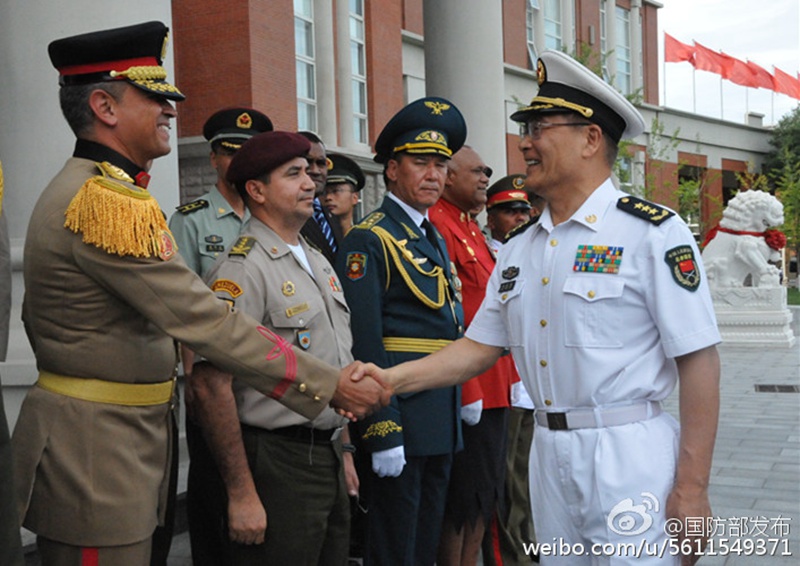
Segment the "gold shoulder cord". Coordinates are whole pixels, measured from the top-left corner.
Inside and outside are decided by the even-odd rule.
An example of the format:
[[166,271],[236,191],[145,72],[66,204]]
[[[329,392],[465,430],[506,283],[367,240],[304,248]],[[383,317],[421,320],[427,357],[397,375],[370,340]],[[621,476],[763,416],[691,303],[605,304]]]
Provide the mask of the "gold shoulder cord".
[[[436,310],[440,309],[445,304],[446,277],[443,269],[439,266],[433,267],[430,271],[426,271],[412,261],[411,253],[399,242],[383,228],[375,226],[370,229],[379,237],[384,247],[390,254],[401,276],[412,293],[427,307]],[[437,279],[437,299],[433,300],[426,296],[422,290],[413,282],[405,266],[398,250],[419,273],[425,276]]]

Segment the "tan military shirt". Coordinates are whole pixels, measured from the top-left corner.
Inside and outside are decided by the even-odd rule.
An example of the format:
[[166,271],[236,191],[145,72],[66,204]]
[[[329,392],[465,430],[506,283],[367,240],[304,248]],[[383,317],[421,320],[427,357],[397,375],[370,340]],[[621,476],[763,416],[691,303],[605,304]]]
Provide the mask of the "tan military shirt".
[[[311,268],[311,274],[278,235],[259,219],[251,218],[228,256],[214,266],[205,279],[217,296],[253,317],[288,343],[334,366],[342,367],[353,361],[349,311],[337,275],[322,254],[301,239],[301,244]],[[266,429],[272,429],[301,424],[325,430],[341,426],[346,422],[329,407],[312,421],[260,393],[240,380],[234,379],[234,392],[241,422]]]

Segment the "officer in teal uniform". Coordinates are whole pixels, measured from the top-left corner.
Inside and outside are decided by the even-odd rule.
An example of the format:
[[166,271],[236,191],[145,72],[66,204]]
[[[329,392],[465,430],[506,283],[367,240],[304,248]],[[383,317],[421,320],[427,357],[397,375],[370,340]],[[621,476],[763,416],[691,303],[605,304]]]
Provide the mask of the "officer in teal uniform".
[[[463,335],[463,319],[459,283],[443,239],[427,220],[427,211],[442,194],[449,157],[464,144],[467,129],[461,113],[451,102],[440,98],[424,98],[407,105],[391,119],[377,139],[375,161],[384,164],[384,179],[389,192],[381,205],[348,233],[340,247],[336,265],[348,302],[352,307],[353,354],[356,359],[387,367],[431,353]],[[368,510],[364,547],[364,565],[432,565],[435,560],[453,454],[461,448],[460,388],[450,387],[393,397],[389,406],[356,425],[362,490]]]
[[[209,117],[203,128],[203,134],[210,146],[210,163],[217,173],[216,185],[201,198],[180,206],[170,219],[169,225],[177,244],[179,253],[191,269],[201,276],[205,276],[215,262],[238,238],[240,230],[250,217],[240,194],[226,179],[229,164],[240,147],[249,139],[259,133],[273,130],[273,124],[265,114],[251,108],[232,107],[219,110]],[[229,540],[222,527],[227,507],[224,488],[214,460],[203,437],[202,431],[193,419],[191,372],[195,355],[186,348],[182,348],[182,357],[186,381],[186,433],[190,462],[187,483],[187,518],[193,562],[195,566],[223,566],[225,553]]]

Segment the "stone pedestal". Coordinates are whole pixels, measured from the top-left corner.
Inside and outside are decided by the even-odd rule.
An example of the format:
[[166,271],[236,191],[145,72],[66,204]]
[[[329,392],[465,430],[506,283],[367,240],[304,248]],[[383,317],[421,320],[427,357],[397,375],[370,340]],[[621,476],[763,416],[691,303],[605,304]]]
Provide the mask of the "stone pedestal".
[[723,343],[741,346],[775,346],[792,347],[796,339],[791,329],[792,313],[787,307],[787,290],[783,287],[758,288],[754,287],[711,288],[712,298]]

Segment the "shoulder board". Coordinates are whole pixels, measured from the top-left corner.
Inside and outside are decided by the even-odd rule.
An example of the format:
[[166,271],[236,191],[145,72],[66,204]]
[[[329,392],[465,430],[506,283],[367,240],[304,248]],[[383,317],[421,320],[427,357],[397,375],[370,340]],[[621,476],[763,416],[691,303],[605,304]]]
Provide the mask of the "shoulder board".
[[623,211],[643,219],[647,220],[656,225],[659,225],[670,217],[675,215],[675,213],[657,204],[649,202],[633,196],[623,196],[617,202],[617,208]]
[[505,240],[506,242],[515,237],[523,233],[529,228],[538,222],[538,217],[536,220],[532,219],[514,228],[506,235]]
[[246,257],[252,249],[256,242],[256,238],[243,236],[236,241],[229,251],[228,254],[229,257],[239,256]]
[[177,207],[176,208],[177,211],[185,215],[195,211],[206,208],[210,206],[209,202],[203,199],[200,199]]
[[385,214],[381,212],[373,212],[358,224],[354,227],[360,229],[370,229],[383,219],[385,216]]
[[103,175],[105,177],[133,184],[135,183],[134,179],[121,168],[106,161],[107,162],[97,162],[96,165]]

